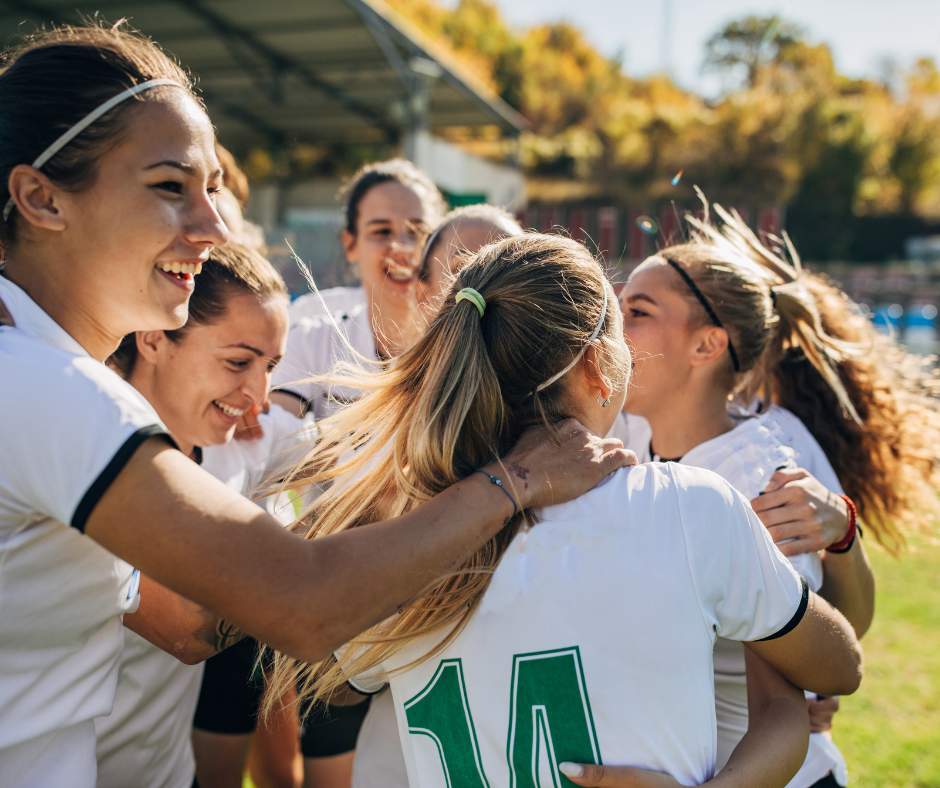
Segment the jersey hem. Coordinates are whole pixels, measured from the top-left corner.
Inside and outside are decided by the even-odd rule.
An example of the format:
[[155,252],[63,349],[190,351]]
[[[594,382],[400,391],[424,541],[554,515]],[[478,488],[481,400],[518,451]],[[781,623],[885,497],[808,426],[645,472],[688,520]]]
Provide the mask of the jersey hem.
[[781,637],[793,631],[803,618],[808,607],[809,591],[807,580],[802,576],[800,576],[802,591],[801,599],[796,611],[789,621],[777,632],[755,642],[763,642],[773,640]]
[[89,516],[101,498],[139,447],[146,439],[158,435],[165,435],[176,446],[175,442],[172,437],[162,425],[156,424],[138,429],[123,443],[104,469],[87,490],[76,508],[71,521],[71,526],[83,533]]

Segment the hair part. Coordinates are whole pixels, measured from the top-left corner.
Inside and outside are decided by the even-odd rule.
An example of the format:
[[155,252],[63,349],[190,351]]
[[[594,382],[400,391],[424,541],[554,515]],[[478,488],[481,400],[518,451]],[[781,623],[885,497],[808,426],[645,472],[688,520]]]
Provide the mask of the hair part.
[[359,209],[362,201],[370,190],[376,186],[386,183],[398,183],[414,191],[419,198],[425,212],[434,216],[435,220],[445,212],[446,206],[442,195],[429,176],[408,160],[398,158],[369,164],[359,169],[338,194],[345,203],[344,212],[345,218],[344,229],[355,237],[358,233]]
[[[216,323],[226,316],[232,297],[239,294],[250,294],[263,301],[273,298],[289,298],[283,278],[270,262],[255,250],[236,242],[230,242],[226,245],[212,249],[209,259],[203,265],[201,273],[196,276],[196,284],[189,303],[189,314],[186,324],[179,329],[163,331],[168,339],[176,344],[183,341],[191,328],[196,325],[208,325]],[[108,359],[108,364],[127,380],[132,375],[138,356],[136,332],[124,337],[115,353]]]
[[[21,164],[31,164],[47,147],[72,126],[110,98],[137,84],[159,78],[176,80],[186,93],[203,106],[194,92],[192,80],[180,66],[149,39],[120,22],[112,27],[103,23],[80,26],[65,25],[29,34],[19,46],[3,51],[0,75],[0,206],[10,199],[9,180],[12,169]],[[131,112],[143,102],[156,100],[166,92],[180,90],[172,86],[156,86],[126,100],[90,125],[42,166],[42,173],[62,188],[79,192],[94,183],[99,157],[122,140]],[[0,247],[7,250],[15,241],[21,220],[14,209],[6,222],[0,223]]]
[[[306,490],[312,483],[328,489],[302,517],[307,539],[320,537],[401,515],[490,462],[504,456],[527,426],[540,423],[550,427],[569,415],[568,375],[538,393],[537,387],[571,362],[603,320],[596,342],[601,366],[617,388],[626,388],[631,363],[622,332],[622,319],[613,289],[600,265],[583,245],[559,236],[527,234],[485,246],[458,272],[427,332],[391,365],[371,373],[345,366],[326,379],[330,384],[363,390],[366,395],[320,423],[320,440],[279,489]],[[269,712],[284,691],[297,685],[300,705],[311,696],[326,698],[350,676],[381,663],[417,637],[447,631],[424,659],[430,658],[457,636],[480,602],[491,575],[527,513],[521,513],[462,566],[392,618],[355,639],[337,663],[306,665],[281,654],[276,659],[265,707]],[[482,318],[475,305],[454,299],[467,286],[477,290],[487,302]]]

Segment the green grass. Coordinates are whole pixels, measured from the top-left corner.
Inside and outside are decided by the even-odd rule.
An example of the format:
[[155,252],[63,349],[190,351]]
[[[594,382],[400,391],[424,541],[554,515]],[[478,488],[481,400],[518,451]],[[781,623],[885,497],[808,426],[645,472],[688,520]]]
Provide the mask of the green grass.
[[940,788],[940,541],[919,538],[911,540],[912,550],[897,560],[877,549],[869,549],[877,582],[876,613],[872,627],[863,640],[867,671],[861,687],[855,695],[843,699],[840,713],[835,717],[833,738],[845,755],[850,774],[850,783],[873,788]]
[[[869,550],[877,582],[876,619],[863,641],[867,672],[858,693],[844,699],[834,722],[833,738],[844,754],[849,767],[850,783],[863,788],[940,788],[940,540],[911,539],[911,551],[896,559],[873,547]],[[245,788],[254,788],[246,776]]]

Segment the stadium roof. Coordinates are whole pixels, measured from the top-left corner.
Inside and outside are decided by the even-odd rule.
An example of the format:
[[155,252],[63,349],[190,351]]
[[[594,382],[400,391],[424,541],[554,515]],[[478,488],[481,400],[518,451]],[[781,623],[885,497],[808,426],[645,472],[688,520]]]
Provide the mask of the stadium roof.
[[516,135],[528,125],[520,115],[415,28],[379,0],[0,0],[0,40],[7,42],[45,22],[76,22],[97,13],[110,23],[123,18],[171,52],[195,74],[220,137],[227,145],[280,144],[288,142],[363,142],[394,141],[410,126],[409,108],[420,102],[423,88],[429,104],[425,117],[428,128],[498,126],[505,134]]

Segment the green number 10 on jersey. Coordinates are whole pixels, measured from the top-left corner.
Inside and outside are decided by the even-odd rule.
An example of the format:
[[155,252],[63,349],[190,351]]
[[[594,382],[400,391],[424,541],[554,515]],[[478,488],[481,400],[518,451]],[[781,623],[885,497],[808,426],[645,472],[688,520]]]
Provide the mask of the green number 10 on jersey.
[[[560,788],[573,785],[557,768],[564,761],[602,764],[578,647],[557,650],[515,655],[513,659],[507,755],[511,788]],[[442,660],[428,686],[404,704],[410,733],[428,736],[435,742],[448,788],[490,788],[483,766],[470,708],[460,659]]]

